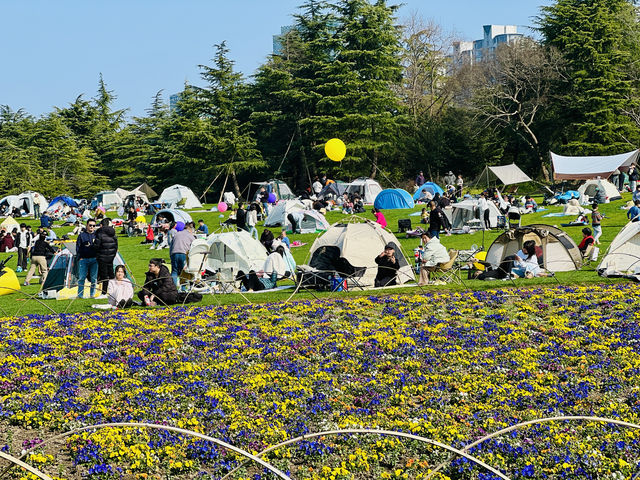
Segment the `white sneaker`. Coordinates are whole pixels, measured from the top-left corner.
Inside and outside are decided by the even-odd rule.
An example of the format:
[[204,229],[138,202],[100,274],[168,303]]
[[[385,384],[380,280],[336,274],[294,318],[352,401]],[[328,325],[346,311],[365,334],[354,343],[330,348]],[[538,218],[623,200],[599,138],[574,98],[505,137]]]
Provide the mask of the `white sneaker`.
[[108,299],[108,295],[104,294],[100,295],[94,298],[102,300],[103,299]]

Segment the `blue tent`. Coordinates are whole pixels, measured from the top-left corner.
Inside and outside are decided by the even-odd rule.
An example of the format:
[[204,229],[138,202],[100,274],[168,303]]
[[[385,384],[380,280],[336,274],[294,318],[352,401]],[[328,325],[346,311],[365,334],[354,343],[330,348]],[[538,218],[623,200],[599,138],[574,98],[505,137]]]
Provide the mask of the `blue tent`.
[[69,206],[70,207],[77,207],[79,206],[77,202],[72,198],[71,197],[62,195],[63,196],[58,196],[56,197],[52,200],[47,208],[48,209],[50,208],[59,202],[61,202]]
[[441,195],[445,192],[441,187],[436,184],[432,182],[426,182],[417,190],[413,196],[413,200],[416,201],[423,197],[423,192],[426,191],[430,193],[433,197],[437,192]]
[[409,209],[414,208],[415,204],[410,194],[406,191],[402,189],[385,189],[377,195],[374,201],[374,207],[380,209]]

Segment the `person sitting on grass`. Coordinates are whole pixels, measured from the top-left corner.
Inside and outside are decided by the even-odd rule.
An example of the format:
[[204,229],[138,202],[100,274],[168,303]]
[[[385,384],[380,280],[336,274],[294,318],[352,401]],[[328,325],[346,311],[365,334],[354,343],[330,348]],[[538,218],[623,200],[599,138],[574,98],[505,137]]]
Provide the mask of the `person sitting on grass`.
[[124,265],[118,265],[115,269],[115,278],[109,280],[107,293],[109,304],[117,308],[123,308],[131,306],[133,302],[133,297],[134,293],[133,286],[130,280],[126,278],[126,273]]
[[171,305],[176,303],[178,295],[177,288],[170,274],[169,270],[160,258],[152,258],[149,262],[148,271],[145,275],[145,283],[142,289],[138,294],[139,299],[147,306],[164,305]]

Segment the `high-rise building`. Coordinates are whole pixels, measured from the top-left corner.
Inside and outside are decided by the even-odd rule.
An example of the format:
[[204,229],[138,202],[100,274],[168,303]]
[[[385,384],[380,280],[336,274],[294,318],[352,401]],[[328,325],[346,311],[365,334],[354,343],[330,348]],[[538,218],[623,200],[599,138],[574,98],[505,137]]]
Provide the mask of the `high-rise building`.
[[287,34],[293,30],[295,26],[290,25],[288,26],[282,26],[280,34],[276,35],[273,35],[273,55],[282,55],[284,52],[284,45],[283,43]]
[[178,93],[170,95],[169,99],[169,103],[170,111],[174,111],[177,109],[178,101],[179,103],[181,97],[181,93]]
[[513,25],[485,25],[483,28],[484,35],[481,40],[453,42],[452,61],[453,66],[460,66],[464,64],[475,64],[493,56],[497,48],[502,44],[514,43],[524,36],[517,31],[517,26]]

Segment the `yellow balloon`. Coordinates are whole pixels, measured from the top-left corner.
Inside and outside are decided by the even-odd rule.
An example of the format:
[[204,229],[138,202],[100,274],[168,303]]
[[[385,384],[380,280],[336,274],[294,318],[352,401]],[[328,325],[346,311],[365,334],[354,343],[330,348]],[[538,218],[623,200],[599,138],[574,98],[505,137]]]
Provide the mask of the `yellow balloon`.
[[328,158],[334,161],[339,162],[343,160],[346,154],[346,147],[343,141],[337,138],[333,138],[326,142],[325,147],[325,152]]

